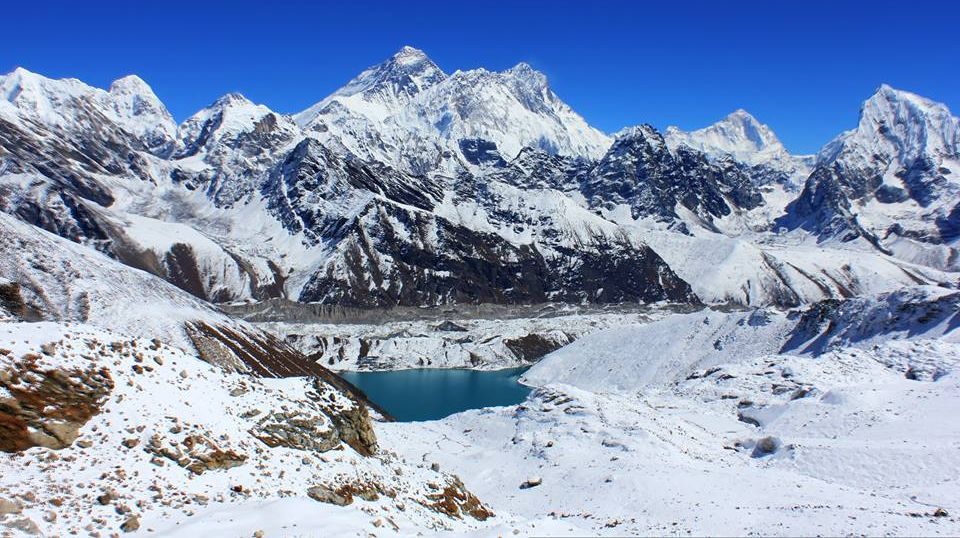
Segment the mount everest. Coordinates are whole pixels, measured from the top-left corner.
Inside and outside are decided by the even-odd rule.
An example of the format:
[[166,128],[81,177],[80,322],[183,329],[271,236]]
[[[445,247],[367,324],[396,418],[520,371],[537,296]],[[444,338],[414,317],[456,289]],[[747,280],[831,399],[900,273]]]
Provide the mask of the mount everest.
[[[480,68],[447,74],[420,50],[406,47],[299,114],[283,114],[231,92],[178,124],[146,82],[131,74],[100,90],[75,79],[54,80],[21,68],[0,77],[0,450],[11,454],[0,477],[0,525],[22,534],[156,530],[170,534],[289,532],[386,533],[663,534],[673,527],[640,477],[653,476],[681,511],[707,511],[676,526],[696,534],[863,532],[850,518],[861,513],[871,532],[956,534],[957,488],[937,470],[956,464],[949,452],[960,434],[941,424],[954,403],[960,227],[960,121],[941,103],[883,85],[862,104],[858,124],[811,155],[791,155],[769,127],[741,109],[698,131],[635,125],[610,135],[593,128],[552,91],[545,76],[524,63],[498,73]],[[332,370],[435,367],[488,369],[535,364],[523,377],[536,391],[522,406],[472,411],[430,423],[398,424]],[[861,429],[876,426],[907,446],[918,436],[939,436],[921,447],[893,447]],[[595,499],[578,505],[564,480],[582,491],[602,483]],[[903,416],[929,403],[933,411],[898,431]],[[720,493],[735,476],[748,486],[728,498]],[[661,461],[679,478],[674,484],[648,462]],[[904,462],[911,470],[885,475],[878,469]],[[260,516],[281,513],[297,531]],[[625,462],[644,473],[614,477]],[[754,495],[786,487],[799,494]],[[875,380],[884,403],[864,388]]]

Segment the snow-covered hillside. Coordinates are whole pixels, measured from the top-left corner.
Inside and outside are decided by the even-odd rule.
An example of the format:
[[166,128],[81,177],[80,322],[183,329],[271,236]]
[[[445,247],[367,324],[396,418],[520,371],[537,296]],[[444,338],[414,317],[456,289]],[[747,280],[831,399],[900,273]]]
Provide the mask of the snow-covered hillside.
[[379,449],[365,408],[334,387],[317,378],[264,379],[227,372],[155,339],[132,338],[87,325],[44,323],[0,323],[0,451],[9,453],[0,458],[0,528],[16,534],[155,532],[187,536],[203,531],[206,520],[263,505],[273,513],[294,507],[309,520],[233,516],[213,527],[221,535],[316,533],[339,535],[382,529],[411,534],[419,530],[467,529],[492,515],[454,476]]
[[[673,316],[644,325],[627,326],[593,333],[549,355],[525,374],[524,381],[538,386],[561,383],[597,392],[631,392],[675,385],[692,373],[711,369],[720,364],[780,353],[822,354],[838,348],[866,347],[889,340],[903,339],[918,340],[935,339],[946,342],[960,342],[960,333],[953,332],[960,320],[960,293],[935,287],[912,287],[876,296],[817,303],[800,311],[757,310],[729,313],[708,310]],[[592,360],[583,361],[585,354]]]
[[[881,535],[954,535],[959,529],[960,495],[953,470],[959,463],[955,449],[960,433],[952,416],[958,404],[957,362],[960,357],[959,345],[936,340],[893,341],[869,348],[839,350],[819,357],[771,354],[734,356],[710,369],[676,370],[675,382],[663,387],[638,385],[624,392],[594,392],[561,383],[543,386],[521,406],[469,411],[437,422],[384,425],[380,442],[409,458],[437,459],[444,466],[452,466],[498,514],[495,533],[530,535],[841,535],[861,533]],[[651,350],[644,341],[641,346],[619,345],[623,365]],[[906,375],[909,367],[939,370],[938,378]],[[592,354],[581,357],[581,374],[588,377]]]

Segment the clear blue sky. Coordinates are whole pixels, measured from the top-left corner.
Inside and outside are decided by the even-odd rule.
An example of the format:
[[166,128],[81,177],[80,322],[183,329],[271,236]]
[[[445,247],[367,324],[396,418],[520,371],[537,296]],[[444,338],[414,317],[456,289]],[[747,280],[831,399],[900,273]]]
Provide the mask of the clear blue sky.
[[2,9],[5,22],[0,68],[4,73],[18,65],[52,77],[75,77],[100,87],[129,72],[145,78],[179,121],[228,91],[238,91],[281,112],[297,112],[338,88],[365,67],[382,61],[405,43],[423,49],[446,71],[479,67],[502,70],[524,60],[547,74],[555,91],[592,124],[608,132],[643,121],[661,128],[674,124],[686,129],[701,128],[741,106],[772,127],[792,152],[812,152],[836,134],[855,125],[859,105],[882,81],[944,102],[956,112],[960,107],[960,1],[892,1],[836,2],[726,1],[620,2],[548,1],[484,2],[345,1],[331,2],[180,2],[119,2],[29,0],[6,3]]

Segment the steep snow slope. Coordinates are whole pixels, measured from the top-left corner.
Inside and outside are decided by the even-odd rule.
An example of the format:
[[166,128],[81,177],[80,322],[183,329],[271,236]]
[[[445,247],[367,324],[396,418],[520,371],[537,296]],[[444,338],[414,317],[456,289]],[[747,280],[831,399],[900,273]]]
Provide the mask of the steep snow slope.
[[694,292],[706,303],[731,303],[754,306],[776,305],[790,307],[831,298],[844,298],[862,294],[876,294],[915,284],[956,286],[957,275],[906,262],[878,252],[869,245],[847,244],[819,245],[802,234],[745,234],[735,237],[708,231],[697,230],[692,234],[665,233],[642,223],[627,223],[627,227],[663,256],[668,265],[684,280],[691,283]]
[[27,321],[44,320],[87,323],[144,339],[156,339],[190,353],[196,352],[205,360],[228,370],[266,377],[282,377],[294,375],[314,375],[339,384],[336,377],[273,337],[243,322],[232,319],[208,304],[150,274],[123,265],[97,252],[0,214],[0,277],[10,283],[4,286],[0,314]]

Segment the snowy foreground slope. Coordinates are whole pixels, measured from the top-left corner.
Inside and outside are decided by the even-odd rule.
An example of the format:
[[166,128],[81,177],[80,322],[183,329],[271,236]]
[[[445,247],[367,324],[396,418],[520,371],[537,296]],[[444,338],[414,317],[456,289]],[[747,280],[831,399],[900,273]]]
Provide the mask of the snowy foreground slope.
[[954,535],[959,531],[960,489],[956,473],[960,460],[960,427],[953,416],[960,405],[957,368],[960,357],[957,294],[922,288],[881,298],[815,307],[791,320],[777,313],[699,313],[678,315],[640,327],[611,329],[588,336],[548,356],[525,375],[526,382],[539,387],[524,405],[467,412],[432,423],[383,425],[380,441],[411,458],[421,456],[454,468],[498,512],[497,531],[537,535],[846,535]]
[[[0,450],[13,453],[0,458],[0,527],[18,534],[55,534],[141,532],[192,536],[212,530],[194,520],[223,518],[214,529],[222,536],[251,535],[259,529],[273,535],[321,532],[328,535],[393,528],[401,531],[459,529],[490,515],[453,475],[435,471],[421,461],[410,462],[378,448],[364,408],[332,386],[316,378],[267,379],[229,373],[158,341],[127,337],[85,325],[44,323],[0,323]],[[309,520],[283,519],[273,514],[287,510],[309,513]],[[262,516],[251,516],[253,507],[265,507]]]

